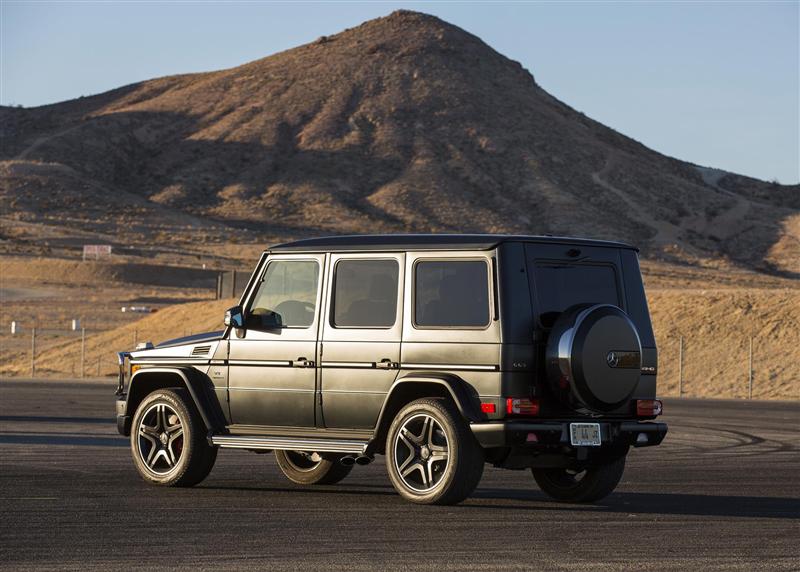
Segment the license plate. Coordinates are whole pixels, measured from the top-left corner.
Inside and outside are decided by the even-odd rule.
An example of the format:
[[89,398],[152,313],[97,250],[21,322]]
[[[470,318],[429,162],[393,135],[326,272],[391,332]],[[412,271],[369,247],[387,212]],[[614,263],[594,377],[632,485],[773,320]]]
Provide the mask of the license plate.
[[601,446],[600,423],[570,423],[570,432],[571,444],[574,446]]

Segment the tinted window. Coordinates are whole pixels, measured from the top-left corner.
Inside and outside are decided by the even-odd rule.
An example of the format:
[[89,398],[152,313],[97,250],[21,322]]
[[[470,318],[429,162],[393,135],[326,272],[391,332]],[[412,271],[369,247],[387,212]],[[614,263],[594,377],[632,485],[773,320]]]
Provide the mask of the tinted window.
[[611,266],[601,265],[575,265],[556,263],[536,262],[533,276],[535,292],[542,325],[550,328],[559,314],[573,305],[587,303],[591,304],[604,303],[620,306],[615,269]]
[[396,318],[399,266],[396,260],[342,260],[336,265],[334,283],[333,310],[333,326],[338,327],[363,327],[388,328],[394,325]]
[[278,324],[283,327],[308,327],[314,322],[319,273],[319,265],[314,261],[274,261],[269,263],[255,296],[248,317],[248,326],[256,328],[267,323]]
[[489,310],[488,267],[484,261],[424,261],[416,264],[415,281],[415,324],[424,327],[486,327],[490,321]]

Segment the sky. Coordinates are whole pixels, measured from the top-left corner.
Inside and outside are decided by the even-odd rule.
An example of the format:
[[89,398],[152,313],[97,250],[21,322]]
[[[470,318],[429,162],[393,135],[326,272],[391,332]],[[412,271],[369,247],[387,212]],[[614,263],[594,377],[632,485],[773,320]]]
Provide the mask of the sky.
[[123,85],[170,74],[215,70],[239,65],[334,33],[402,7],[433,14],[480,37],[493,48],[529,69],[540,86],[572,107],[658,151],[677,158],[785,184],[800,183],[800,0],[781,2],[313,2],[45,2],[0,0],[0,104],[31,107],[101,92]]

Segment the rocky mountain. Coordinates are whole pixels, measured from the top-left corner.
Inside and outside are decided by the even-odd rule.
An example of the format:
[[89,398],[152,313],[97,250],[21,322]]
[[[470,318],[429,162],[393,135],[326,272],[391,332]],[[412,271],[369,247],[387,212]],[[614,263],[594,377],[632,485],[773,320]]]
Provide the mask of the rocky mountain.
[[233,69],[153,79],[94,96],[31,109],[0,108],[0,231],[6,252],[84,242],[91,236],[121,244],[171,243],[179,246],[337,233],[372,232],[507,232],[567,234],[624,240],[639,245],[647,257],[705,265],[725,262],[771,272],[800,276],[800,187],[772,184],[676,160],[658,153],[570,108],[542,89],[528,71],[467,32],[429,15],[403,11]]

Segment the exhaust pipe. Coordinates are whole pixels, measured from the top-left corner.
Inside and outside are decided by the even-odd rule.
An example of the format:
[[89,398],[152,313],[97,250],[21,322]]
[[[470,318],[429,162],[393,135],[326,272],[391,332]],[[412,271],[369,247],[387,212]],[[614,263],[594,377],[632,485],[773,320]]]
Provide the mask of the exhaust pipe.
[[374,459],[374,457],[370,455],[359,455],[355,460],[356,463],[363,466],[370,464]]
[[356,462],[356,458],[352,456],[344,456],[339,459],[339,461],[342,465],[347,466],[353,466]]

